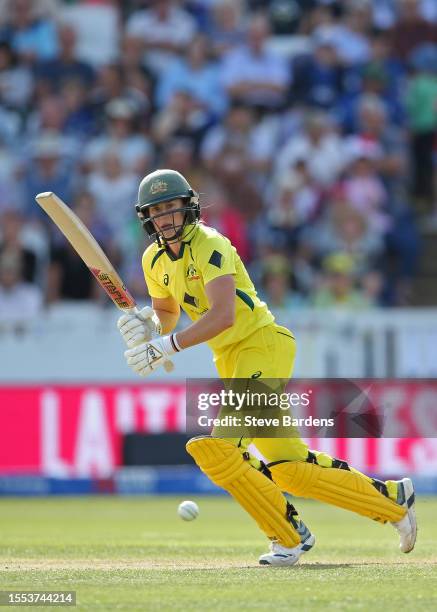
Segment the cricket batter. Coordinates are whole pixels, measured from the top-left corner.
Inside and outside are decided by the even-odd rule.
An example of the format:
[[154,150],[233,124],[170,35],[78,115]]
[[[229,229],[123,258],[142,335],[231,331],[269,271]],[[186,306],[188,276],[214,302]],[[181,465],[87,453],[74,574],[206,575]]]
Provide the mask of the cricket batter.
[[[129,365],[140,375],[147,376],[177,353],[206,341],[213,352],[216,369],[222,379],[238,379],[263,378],[288,380],[292,374],[296,348],[295,339],[289,330],[276,324],[273,315],[259,297],[238,254],[227,238],[201,222],[199,196],[181,174],[173,170],[161,169],[146,176],[140,183],[136,210],[146,232],[154,241],[145,251],[142,262],[146,282],[152,301],[152,308],[145,306],[140,315],[122,315],[117,325],[129,349],[125,354]],[[382,482],[360,473],[345,462],[316,451],[311,451],[299,437],[283,438],[225,438],[201,435],[187,442],[187,450],[200,468],[212,481],[229,492],[252,517],[270,541],[270,551],[259,558],[260,565],[291,566],[314,545],[315,539],[282,492],[323,501],[357,513],[382,523],[390,522],[399,533],[401,551],[407,553],[414,548],[416,537],[415,497],[411,479]],[[184,329],[172,334],[179,319],[181,306],[193,323]],[[246,450],[251,442],[267,460],[266,465]]]

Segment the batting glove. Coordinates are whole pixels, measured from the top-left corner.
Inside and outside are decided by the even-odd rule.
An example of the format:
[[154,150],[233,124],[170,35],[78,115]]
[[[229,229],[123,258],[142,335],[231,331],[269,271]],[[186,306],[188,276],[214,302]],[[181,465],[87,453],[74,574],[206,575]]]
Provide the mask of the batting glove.
[[147,306],[136,314],[123,314],[118,320],[117,325],[123,339],[128,347],[132,348],[146,342],[151,341],[154,336],[161,334],[161,324],[154,310],[151,307]]
[[153,371],[162,366],[169,372],[174,368],[173,363],[169,357],[181,349],[175,338],[175,333],[167,336],[156,338],[126,351],[124,354],[128,364],[135,372],[144,377],[150,375]]

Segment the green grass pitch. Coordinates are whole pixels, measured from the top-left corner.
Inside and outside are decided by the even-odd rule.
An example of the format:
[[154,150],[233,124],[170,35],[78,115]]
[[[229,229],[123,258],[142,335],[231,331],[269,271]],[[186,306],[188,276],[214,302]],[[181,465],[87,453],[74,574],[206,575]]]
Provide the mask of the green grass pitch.
[[76,590],[79,610],[293,610],[357,610],[388,611],[437,609],[437,499],[422,498],[418,500],[419,538],[414,552],[406,556],[398,551],[397,535],[390,525],[382,526],[344,511],[313,502],[300,500],[297,505],[303,518],[317,537],[316,547],[304,557],[298,566],[278,569],[257,566],[258,555],[267,550],[266,541],[255,525],[230,498],[194,497],[200,507],[199,519],[186,524],[175,513],[181,498],[164,497],[158,498],[85,497],[81,498],[0,498],[0,589],[5,590]]

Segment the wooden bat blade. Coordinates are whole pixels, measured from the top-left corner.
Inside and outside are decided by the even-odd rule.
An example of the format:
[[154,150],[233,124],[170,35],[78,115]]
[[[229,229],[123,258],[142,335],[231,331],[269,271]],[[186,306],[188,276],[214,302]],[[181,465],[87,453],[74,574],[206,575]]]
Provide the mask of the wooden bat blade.
[[118,308],[125,311],[134,309],[136,305],[135,301],[99,244],[75,213],[53,192],[42,192],[35,197],[36,201],[54,222],[90,270],[105,291]]

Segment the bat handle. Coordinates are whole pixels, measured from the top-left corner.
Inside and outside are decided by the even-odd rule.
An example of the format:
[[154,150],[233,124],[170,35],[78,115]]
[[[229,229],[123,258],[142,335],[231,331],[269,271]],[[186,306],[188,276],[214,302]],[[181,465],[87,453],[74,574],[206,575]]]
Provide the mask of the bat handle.
[[[173,371],[174,369],[174,363],[170,359],[166,359],[168,360],[165,360],[163,366],[166,372],[169,373]],[[137,306],[133,307],[124,311],[128,313],[129,314],[134,314],[144,321],[144,320],[141,316],[140,311]]]

